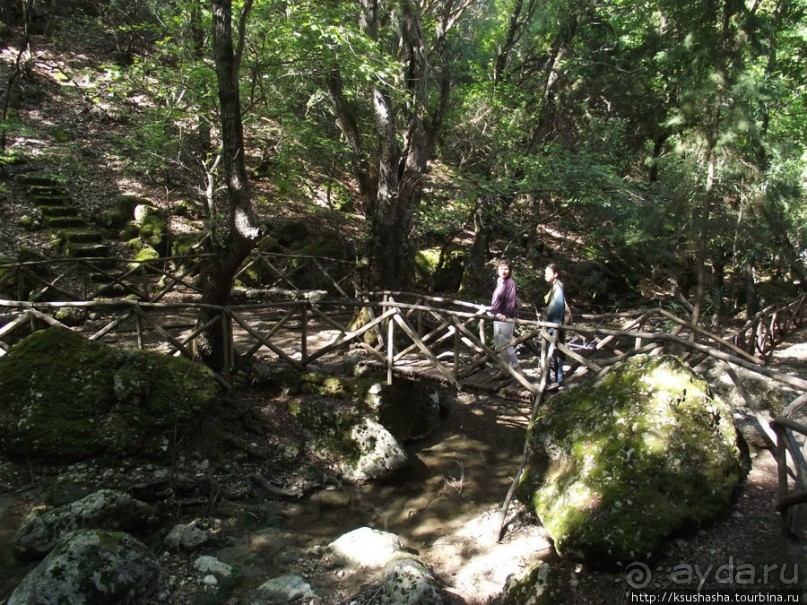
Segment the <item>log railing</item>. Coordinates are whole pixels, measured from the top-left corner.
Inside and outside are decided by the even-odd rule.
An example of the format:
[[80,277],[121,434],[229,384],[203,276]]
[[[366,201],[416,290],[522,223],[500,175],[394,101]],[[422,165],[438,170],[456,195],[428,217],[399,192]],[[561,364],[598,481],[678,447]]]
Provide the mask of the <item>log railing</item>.
[[[300,369],[327,355],[338,353],[351,346],[363,350],[370,362],[384,369],[390,382],[395,374],[404,374],[441,382],[458,389],[473,386],[482,368],[491,367],[511,374],[518,398],[531,398],[539,391],[534,378],[501,362],[486,330],[492,319],[485,305],[446,298],[396,292],[364,294],[361,300],[308,298],[217,307],[196,302],[122,299],[87,301],[41,302],[0,300],[0,356],[8,349],[13,341],[33,329],[59,323],[60,309],[79,309],[89,320],[75,326],[93,340],[105,340],[115,345],[155,349],[168,354],[194,358],[194,342],[203,331],[219,326],[224,332],[227,348],[226,363],[219,380],[231,385],[233,375],[248,369],[250,361],[259,353]],[[570,366],[567,380],[573,380],[589,372],[600,372],[632,355],[645,352],[707,355],[757,372],[806,392],[807,381],[758,364],[755,358],[721,337],[702,330],[685,332],[685,323],[664,310],[654,309],[635,315],[581,316],[581,322],[567,327],[566,343],[557,344]],[[548,329],[560,326],[534,319],[516,319],[516,344],[549,341]],[[196,319],[203,306],[214,317],[205,325],[197,325]],[[359,314],[366,318],[363,322],[353,321]]]
[[807,393],[804,393],[788,405],[782,414],[770,422],[776,436],[776,454],[779,488],[776,508],[781,515],[783,532],[801,538],[801,529],[800,525],[803,506],[807,501],[807,463],[804,456],[804,449],[807,442],[807,425],[793,418],[807,403]]
[[807,293],[803,293],[789,304],[771,305],[759,312],[731,337],[734,344],[738,347],[766,362],[770,359],[775,347],[791,333],[803,325],[805,312],[807,308]]

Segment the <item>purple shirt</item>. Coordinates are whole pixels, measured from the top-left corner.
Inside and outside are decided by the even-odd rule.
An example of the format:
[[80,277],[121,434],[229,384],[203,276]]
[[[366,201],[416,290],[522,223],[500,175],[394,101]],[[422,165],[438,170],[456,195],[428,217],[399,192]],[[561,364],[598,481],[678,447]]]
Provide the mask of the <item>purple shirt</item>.
[[517,305],[516,281],[510,277],[503,279],[499,276],[497,284],[492,296],[491,307],[491,311],[494,315],[501,314],[507,317],[513,317],[516,315]]

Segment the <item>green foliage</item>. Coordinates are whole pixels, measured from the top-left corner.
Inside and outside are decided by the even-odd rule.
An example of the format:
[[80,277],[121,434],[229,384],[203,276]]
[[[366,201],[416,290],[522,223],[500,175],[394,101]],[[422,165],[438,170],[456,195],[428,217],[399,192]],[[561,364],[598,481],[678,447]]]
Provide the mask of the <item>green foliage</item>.
[[[442,39],[440,2],[420,7],[427,75],[424,123],[438,134],[423,201],[415,210],[412,234],[416,247],[450,249],[474,230],[486,239],[486,254],[514,253],[539,266],[559,254],[569,263],[629,266],[634,273],[674,274],[699,250],[701,231],[706,235],[706,262],[723,262],[729,276],[745,263],[794,281],[804,269],[807,215],[804,190],[807,93],[801,8],[797,4],[715,5],[687,0],[677,3],[634,0],[594,4],[555,0],[536,4],[534,14],[513,13],[524,2],[499,0],[471,5]],[[259,0],[252,4],[240,67],[243,114],[251,176],[272,187],[273,197],[263,210],[281,215],[285,201],[328,203],[328,211],[358,211],[352,168],[362,166],[374,177],[380,168],[372,88],[389,96],[398,119],[412,109],[397,31],[403,5],[385,1],[377,4],[381,27],[375,32],[362,27],[361,3]],[[189,198],[203,190],[218,147],[217,89],[210,51],[209,5],[193,1],[116,0],[105,4],[97,20],[73,13],[56,35],[100,36],[115,52],[73,77],[95,110],[131,127],[115,143],[116,158],[138,176],[169,180]],[[66,129],[50,127],[51,145],[40,152],[72,178],[86,171]],[[363,141],[357,154],[340,130],[327,82],[336,73]],[[542,240],[525,249],[521,241],[549,224],[580,242],[573,251]],[[0,128],[9,139],[31,136],[13,110]],[[431,113],[443,91],[450,94],[445,116]],[[0,168],[17,160],[14,146],[0,155]],[[407,145],[409,125],[399,119],[398,142]],[[102,221],[120,227],[122,218],[110,209]],[[159,228],[140,236],[159,246]],[[442,64],[437,50],[445,44],[450,65]]]

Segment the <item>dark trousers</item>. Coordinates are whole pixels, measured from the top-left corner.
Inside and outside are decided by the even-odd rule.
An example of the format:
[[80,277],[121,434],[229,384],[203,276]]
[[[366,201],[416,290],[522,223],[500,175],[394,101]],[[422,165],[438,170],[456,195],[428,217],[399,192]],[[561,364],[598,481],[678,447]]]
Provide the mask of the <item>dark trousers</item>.
[[[548,360],[550,365],[549,381],[560,384],[563,380],[563,364],[565,356],[559,349],[559,345],[565,343],[565,330],[560,329],[558,334],[552,359]],[[550,336],[554,336],[556,328],[549,328],[548,332]],[[542,360],[546,355],[546,342],[542,348]]]

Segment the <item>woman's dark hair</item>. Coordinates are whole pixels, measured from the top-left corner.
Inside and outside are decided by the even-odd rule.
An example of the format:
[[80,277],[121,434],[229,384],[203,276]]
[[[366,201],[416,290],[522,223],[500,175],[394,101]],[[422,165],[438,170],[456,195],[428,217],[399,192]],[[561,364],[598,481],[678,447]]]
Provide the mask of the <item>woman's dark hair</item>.
[[561,273],[559,267],[554,263],[550,263],[546,266],[557,276],[557,280],[561,278]]

